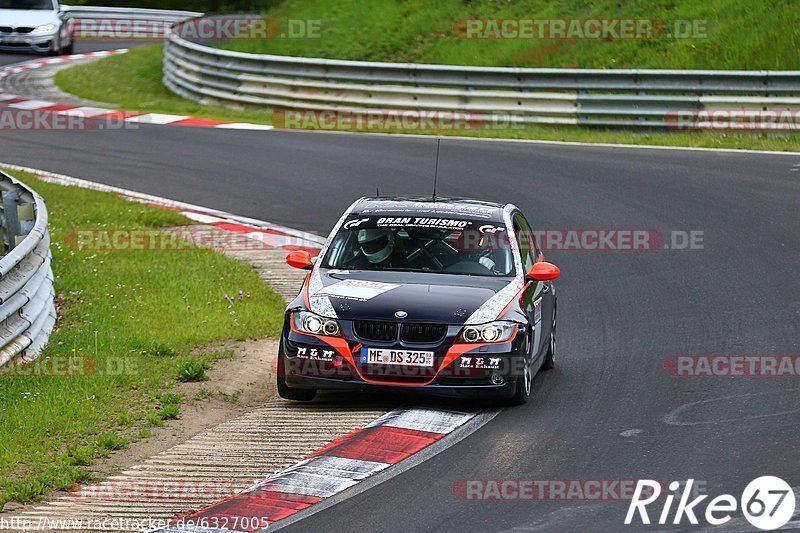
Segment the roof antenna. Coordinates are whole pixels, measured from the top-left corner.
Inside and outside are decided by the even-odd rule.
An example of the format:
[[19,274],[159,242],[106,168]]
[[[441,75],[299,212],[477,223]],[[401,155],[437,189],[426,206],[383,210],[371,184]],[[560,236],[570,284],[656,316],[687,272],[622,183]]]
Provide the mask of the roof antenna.
[[438,172],[439,159],[440,149],[441,138],[437,138],[437,145],[436,160],[434,177],[433,196],[433,202],[436,202],[437,196],[436,191]]
[[377,185],[376,188],[376,197],[380,197],[379,187]]

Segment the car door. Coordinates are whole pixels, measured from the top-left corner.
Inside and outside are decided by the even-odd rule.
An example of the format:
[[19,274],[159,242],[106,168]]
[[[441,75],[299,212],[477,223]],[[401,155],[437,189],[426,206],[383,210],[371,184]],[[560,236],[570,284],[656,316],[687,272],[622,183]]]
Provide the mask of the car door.
[[[546,281],[538,283],[538,289],[541,301],[537,311],[541,320],[541,330],[542,334],[541,339],[540,350],[548,347],[556,309],[556,290],[553,281]],[[536,240],[534,232],[531,230],[528,234],[531,248],[534,256],[534,262],[545,261],[544,255]],[[529,228],[530,226],[522,216]]]
[[[541,352],[542,341],[545,337],[543,331],[542,324],[543,282],[529,280],[530,284],[522,297],[521,306],[526,314],[532,329],[532,342],[535,349],[531,351],[535,359]],[[525,274],[529,271],[538,259],[538,250],[530,228],[525,218],[520,212],[516,212],[513,217],[513,228],[519,246],[523,269]]]

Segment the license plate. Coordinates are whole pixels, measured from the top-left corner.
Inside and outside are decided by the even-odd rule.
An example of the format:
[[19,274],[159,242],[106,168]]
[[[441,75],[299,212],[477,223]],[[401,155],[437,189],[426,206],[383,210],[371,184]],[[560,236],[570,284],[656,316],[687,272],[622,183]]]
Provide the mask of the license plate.
[[361,363],[424,367],[432,367],[434,363],[434,353],[430,351],[402,350],[370,348],[361,348]]

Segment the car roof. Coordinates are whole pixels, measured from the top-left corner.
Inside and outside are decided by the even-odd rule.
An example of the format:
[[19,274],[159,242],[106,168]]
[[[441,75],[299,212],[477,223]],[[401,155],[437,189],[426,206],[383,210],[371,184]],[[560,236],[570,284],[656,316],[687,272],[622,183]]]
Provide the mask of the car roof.
[[427,215],[444,215],[451,216],[476,217],[499,222],[503,220],[503,212],[508,204],[458,197],[438,197],[434,200],[431,196],[408,196],[406,197],[365,197],[356,202],[351,211],[351,216],[366,214],[397,215],[406,215],[417,213]]

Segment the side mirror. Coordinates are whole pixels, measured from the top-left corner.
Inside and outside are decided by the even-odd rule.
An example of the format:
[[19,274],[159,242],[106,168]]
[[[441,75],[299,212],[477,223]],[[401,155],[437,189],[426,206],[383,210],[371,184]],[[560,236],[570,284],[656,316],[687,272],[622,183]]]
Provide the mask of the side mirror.
[[294,268],[308,270],[313,267],[313,261],[309,252],[305,251],[291,251],[286,257],[286,261],[288,265]]
[[527,278],[539,281],[543,281],[554,280],[560,276],[560,269],[555,265],[551,263],[541,261],[536,263],[535,263],[528,273]]

